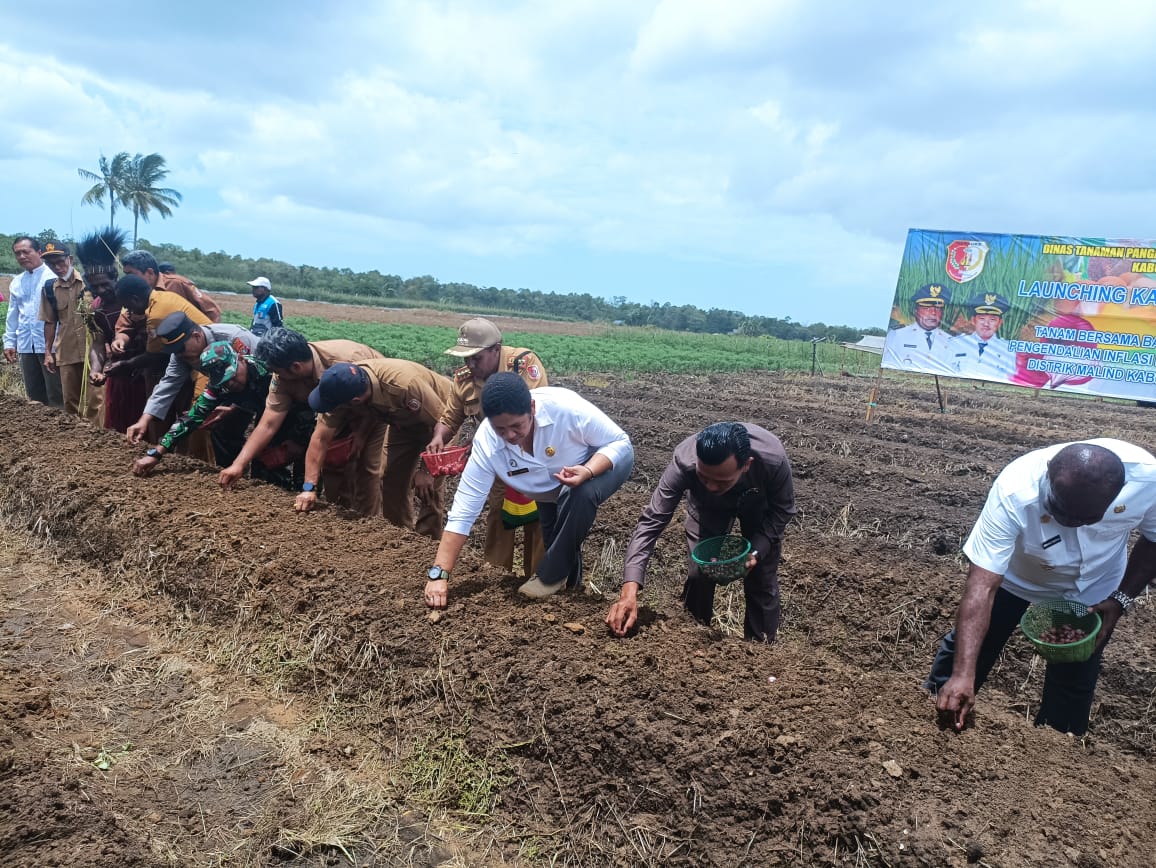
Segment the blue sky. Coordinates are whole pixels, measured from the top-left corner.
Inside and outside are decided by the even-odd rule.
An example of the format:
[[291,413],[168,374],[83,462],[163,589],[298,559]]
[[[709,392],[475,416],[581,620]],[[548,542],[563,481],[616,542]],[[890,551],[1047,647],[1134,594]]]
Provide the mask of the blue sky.
[[555,0],[539,2],[325,2],[150,4],[112,1],[100,4],[56,3],[43,19],[33,5],[7,17],[0,40],[0,230],[82,233],[101,224],[102,211],[79,203],[87,185],[75,173],[118,151],[162,153],[173,170],[167,182],[186,196],[175,218],[142,226],[142,238],[250,256],[473,283],[726,308],[808,322],[886,327],[907,228],[1156,238],[1153,88],[1156,71],[1145,50],[1156,38],[1156,6],[1134,2],[974,2],[966,4],[663,0]]

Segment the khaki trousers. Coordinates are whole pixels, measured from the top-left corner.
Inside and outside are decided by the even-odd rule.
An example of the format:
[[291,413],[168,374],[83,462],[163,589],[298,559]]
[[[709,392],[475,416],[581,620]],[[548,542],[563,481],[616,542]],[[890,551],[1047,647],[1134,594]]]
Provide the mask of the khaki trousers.
[[[486,535],[484,549],[485,561],[509,573],[513,571],[514,557],[517,547],[517,529],[508,529],[503,525],[501,512],[506,485],[499,481],[492,487],[487,503]],[[523,525],[523,551],[521,575],[527,578],[531,577],[545,553],[539,520]]]
[[364,438],[361,453],[341,469],[324,469],[323,474],[324,493],[327,500],[351,509],[366,517],[378,514],[382,508],[382,484],[385,442],[388,424],[370,417],[361,422],[361,432]]
[[412,488],[413,477],[419,465],[420,455],[432,437],[434,429],[420,425],[409,427],[390,426],[385,445],[385,467],[381,482],[381,504],[383,517],[392,524],[412,530],[433,539],[441,539],[446,514],[443,495],[443,478],[435,477],[432,497],[419,499],[419,509],[415,516]]
[[[81,362],[57,366],[60,379],[64,409],[67,414],[77,415],[96,423],[100,417],[103,403],[103,388],[87,382],[84,374],[85,364]],[[85,407],[81,410],[80,403],[82,390],[85,390]]]

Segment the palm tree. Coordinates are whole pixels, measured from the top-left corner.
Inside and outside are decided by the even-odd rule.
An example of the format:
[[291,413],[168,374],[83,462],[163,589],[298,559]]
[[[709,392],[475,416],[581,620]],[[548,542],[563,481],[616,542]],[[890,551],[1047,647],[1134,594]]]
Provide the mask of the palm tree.
[[122,199],[125,182],[131,166],[131,160],[127,152],[117,153],[110,161],[102,154],[99,159],[99,174],[81,168],[77,171],[81,178],[96,182],[82,197],[82,203],[103,206],[103,199],[107,194],[110,204],[110,228],[114,227],[116,204]]
[[174,189],[155,186],[168,175],[165,158],[157,153],[142,156],[139,152],[129,162],[123,186],[120,192],[120,201],[125,207],[133,209],[134,218],[133,247],[137,242],[139,222],[142,217],[147,223],[151,212],[155,211],[165,217],[172,216],[172,208],[179,206],[183,196]]

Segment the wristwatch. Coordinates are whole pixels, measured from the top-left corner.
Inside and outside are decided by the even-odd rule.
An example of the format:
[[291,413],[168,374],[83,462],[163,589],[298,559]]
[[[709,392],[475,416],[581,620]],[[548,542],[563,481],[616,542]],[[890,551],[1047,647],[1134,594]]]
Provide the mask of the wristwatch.
[[150,458],[154,458],[159,459],[163,457],[155,447],[151,447],[147,449],[145,455]]
[[1120,604],[1122,608],[1122,614],[1127,614],[1132,605],[1134,604],[1135,600],[1120,590],[1115,590],[1109,596],[1110,599],[1114,600]]
[[315,492],[316,488],[316,484],[312,482],[304,482],[302,486],[302,493],[310,493]]
[[439,566],[435,565],[429,569],[427,574],[430,581],[446,580],[447,582],[450,578],[450,573]]

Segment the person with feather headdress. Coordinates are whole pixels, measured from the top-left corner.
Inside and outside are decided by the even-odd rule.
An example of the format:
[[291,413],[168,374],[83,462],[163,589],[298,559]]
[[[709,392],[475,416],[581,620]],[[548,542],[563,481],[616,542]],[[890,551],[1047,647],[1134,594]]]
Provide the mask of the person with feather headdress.
[[116,300],[115,283],[119,276],[119,256],[126,238],[126,232],[112,228],[90,233],[76,245],[76,255],[82,264],[82,274],[91,299],[84,298],[79,306],[89,334],[88,381],[92,388],[103,388],[103,427],[122,432],[138,418],[147,398],[147,388],[142,373],[126,363],[128,359],[143,352],[143,341],[136,347],[128,347],[124,353],[113,354],[109,347],[115,336],[115,325],[122,309]]

